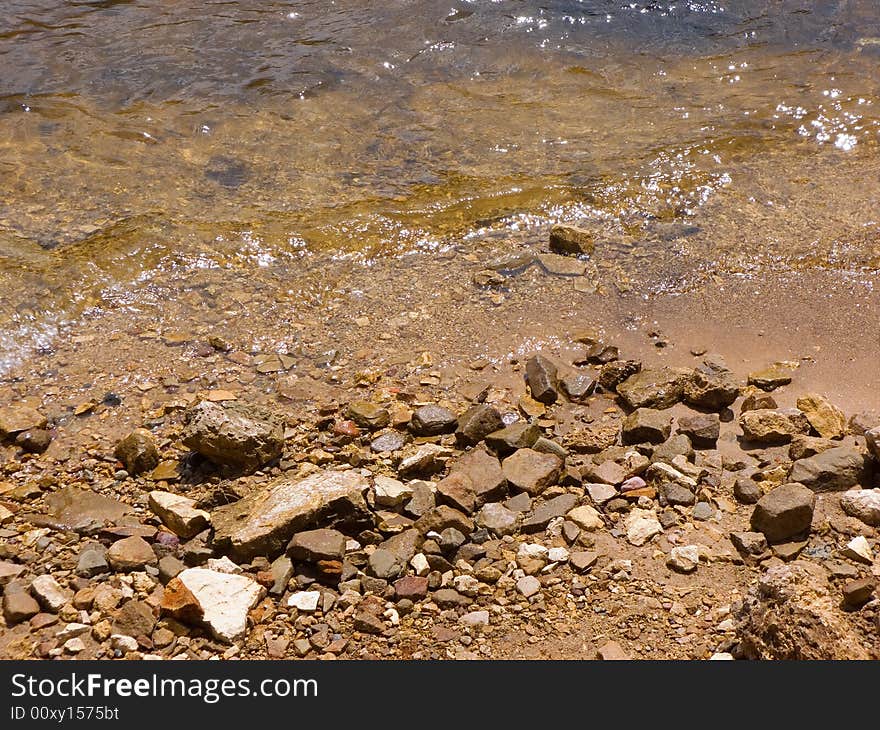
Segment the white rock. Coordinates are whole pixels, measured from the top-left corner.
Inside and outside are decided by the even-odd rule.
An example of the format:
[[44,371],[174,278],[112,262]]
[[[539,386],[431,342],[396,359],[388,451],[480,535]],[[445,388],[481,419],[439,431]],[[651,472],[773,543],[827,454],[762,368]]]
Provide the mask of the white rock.
[[190,591],[202,609],[202,620],[216,638],[231,643],[246,633],[248,612],[253,608],[264,594],[264,588],[248,577],[241,575],[231,575],[204,568],[190,568],[181,572],[176,578]]
[[549,561],[555,563],[566,562],[569,560],[570,554],[567,548],[561,547],[550,548],[547,555]]
[[585,505],[573,509],[566,514],[567,518],[573,522],[584,531],[592,532],[604,528],[605,524],[600,513],[595,508]]
[[548,550],[545,546],[535,543],[523,543],[519,548],[517,553],[518,557],[528,558],[547,559]]
[[873,563],[873,552],[870,545],[864,536],[859,535],[848,542],[842,552],[845,556],[855,560],[869,564]]
[[207,561],[207,568],[221,573],[230,574],[238,574],[243,572],[241,567],[226,556],[222,556],[221,558],[212,558]]
[[313,612],[316,610],[322,594],[318,591],[301,591],[293,593],[289,598],[287,604],[287,606],[296,608],[300,611],[307,612]]
[[459,619],[460,623],[470,626],[488,626],[490,622],[490,616],[487,610],[471,611],[463,615]]
[[733,655],[727,652],[719,652],[712,655],[709,660],[734,660]]
[[64,643],[63,648],[68,653],[74,654],[82,652],[86,648],[82,639],[76,637],[68,640]]
[[410,564],[416,575],[421,577],[427,575],[430,571],[430,566],[425,555],[422,553],[418,553],[411,559]]
[[391,608],[384,611],[383,616],[394,626],[399,625],[400,621],[399,614],[395,608]]
[[72,592],[62,588],[52,576],[48,575],[40,575],[31,583],[31,591],[35,598],[43,607],[52,612],[58,612],[66,603],[72,599]]
[[126,635],[115,634],[110,636],[111,646],[114,650],[118,650],[124,653],[138,651],[138,643],[136,639]]
[[617,495],[618,491],[616,487],[612,485],[595,483],[596,484],[588,484],[584,485],[587,492],[594,503],[601,504],[608,501]]
[[875,489],[848,490],[841,495],[840,502],[845,513],[857,518],[866,524],[873,526],[880,526],[880,489]]
[[154,490],[148,494],[148,503],[150,508],[168,528],[178,535],[185,538],[191,538],[204,530],[209,526],[211,518],[208,512],[196,508],[196,502],[186,497],[168,492]]
[[413,488],[395,479],[385,476],[375,476],[374,483],[374,491],[375,505],[383,507],[396,507],[404,504],[412,498],[413,492]]
[[678,572],[685,573],[692,573],[699,567],[700,549],[698,545],[687,545],[672,548],[667,560],[667,566]]
[[659,522],[655,510],[647,510],[635,508],[631,511],[624,522],[628,541],[635,546],[639,546],[643,545],[653,538],[654,536],[663,532],[662,527]]
[[519,579],[516,584],[517,591],[526,598],[530,598],[539,592],[541,588],[541,585],[539,580],[533,576],[528,575]]
[[67,640],[81,635],[90,631],[91,627],[85,624],[79,623],[69,623],[55,635],[58,640],[63,642]]
[[480,581],[470,575],[461,575],[463,576],[458,576],[453,579],[453,587],[460,593],[469,597],[473,597],[477,595],[481,585]]

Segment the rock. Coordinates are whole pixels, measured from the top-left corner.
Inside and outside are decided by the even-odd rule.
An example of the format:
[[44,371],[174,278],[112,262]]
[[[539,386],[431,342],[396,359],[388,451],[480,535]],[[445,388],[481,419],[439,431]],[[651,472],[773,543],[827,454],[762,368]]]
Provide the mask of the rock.
[[587,266],[584,262],[561,255],[550,253],[546,253],[535,256],[538,262],[544,270],[553,275],[562,276],[584,276],[587,270]]
[[0,587],[3,587],[22,575],[25,570],[25,566],[5,561],[0,561]]
[[712,505],[704,501],[702,502],[696,502],[692,511],[692,516],[694,520],[703,521],[709,520],[716,516],[717,511]]
[[36,577],[32,582],[30,588],[32,594],[43,608],[53,613],[60,611],[73,597],[73,593],[66,589],[62,588],[52,576],[46,574]]
[[398,467],[398,474],[403,477],[429,476],[442,470],[445,463],[444,458],[449,454],[449,450],[436,444],[427,443],[404,452]]
[[880,488],[872,489],[850,490],[842,494],[840,499],[841,507],[845,513],[858,519],[868,525],[876,527],[880,526]]
[[32,429],[43,429],[47,424],[47,418],[34,409],[22,403],[0,407],[0,438],[5,438]]
[[569,400],[574,403],[582,403],[595,392],[596,382],[590,375],[582,374],[574,374],[562,378],[559,382],[559,387]]
[[147,429],[136,429],[117,444],[114,451],[114,456],[123,463],[126,471],[133,476],[150,471],[157,467],[160,461],[160,456],[152,435]]
[[763,370],[754,372],[748,375],[748,384],[759,388],[765,391],[772,391],[779,387],[791,383],[792,378],[791,371],[780,366],[775,365]]
[[[601,505],[618,495],[618,490],[614,485],[599,483],[589,483],[584,485],[587,493],[594,504]],[[640,483],[634,484],[633,488],[640,488],[646,486],[645,482],[637,477],[633,479],[638,479]],[[626,481],[621,486],[622,489],[626,484]]]
[[526,448],[517,451],[502,462],[502,470],[507,482],[514,487],[531,495],[535,496],[558,481],[563,463],[559,457],[553,454],[542,453]]
[[450,468],[450,474],[461,474],[469,478],[475,497],[475,503],[477,508],[488,502],[502,498],[507,492],[507,482],[498,459],[482,448],[475,448],[458,459]]
[[387,628],[381,618],[370,612],[366,611],[359,611],[355,613],[353,620],[353,627],[358,631],[365,633],[379,635],[383,634]]
[[283,420],[270,412],[233,402],[216,403],[202,400],[185,413],[186,424],[182,436],[183,444],[215,463],[247,471],[252,471],[281,456],[284,444]]
[[159,559],[158,563],[159,579],[163,585],[169,582],[181,572],[186,569],[186,565],[179,559],[172,555],[166,555]]
[[697,448],[714,448],[720,434],[720,419],[717,413],[706,414],[698,413],[678,418],[678,432],[688,436],[693,446]]
[[700,551],[699,546],[694,545],[681,546],[673,547],[667,559],[667,566],[671,569],[677,572],[687,574],[694,572],[699,567]]
[[797,399],[797,408],[803,412],[812,427],[821,437],[831,439],[839,439],[844,437],[848,430],[846,418],[842,410],[830,403],[827,398],[817,394],[807,394]]
[[758,483],[752,479],[745,477],[738,477],[734,484],[734,495],[737,500],[744,504],[756,504],[762,495],[762,491]]
[[466,536],[474,531],[474,524],[465,514],[451,507],[441,505],[427,512],[415,522],[414,527],[423,535],[432,532],[440,533],[447,528],[453,527]]
[[70,638],[62,645],[65,652],[72,654],[77,654],[85,650],[85,644],[82,639],[78,637]]
[[40,454],[45,452],[48,448],[52,441],[52,433],[46,429],[28,429],[17,434],[14,443],[28,453]]
[[564,494],[545,502],[535,509],[531,515],[526,516],[522,523],[521,528],[523,532],[528,533],[539,531],[545,529],[551,520],[561,517],[570,511],[577,503],[578,499],[576,495],[570,494]]
[[739,424],[743,431],[744,440],[758,444],[776,445],[789,443],[795,435],[809,433],[809,424],[801,412],[795,409],[788,409],[774,410],[761,409],[743,412],[739,420]]
[[859,608],[872,599],[876,588],[875,580],[868,578],[850,581],[844,584],[842,591],[845,605],[852,608]]
[[671,416],[661,411],[648,408],[639,408],[634,411],[624,420],[622,428],[622,443],[627,444],[652,443],[661,443],[669,437],[671,429]]
[[750,410],[774,410],[779,407],[776,401],[770,394],[758,392],[752,393],[745,397],[740,407],[741,413]]
[[461,594],[456,590],[448,588],[443,588],[434,592],[432,597],[434,601],[439,607],[444,609],[468,606],[472,601],[467,597]]
[[796,461],[814,456],[835,447],[839,446],[839,443],[828,439],[800,435],[794,437],[789,448],[789,457],[792,461]]
[[370,554],[368,562],[370,574],[377,578],[385,580],[392,580],[398,577],[404,569],[404,565],[391,551],[379,548]]
[[40,612],[40,605],[22,588],[17,586],[13,589],[7,588],[3,595],[3,614],[7,625],[10,626],[32,618]]
[[694,370],[691,376],[685,381],[683,396],[684,400],[690,405],[715,411],[720,411],[732,404],[739,395],[740,389],[732,373],[728,370],[713,363],[706,362]]
[[526,361],[526,380],[533,399],[546,405],[554,403],[558,397],[557,389],[558,385],[557,368],[551,361],[540,355],[535,355]]
[[134,511],[129,505],[93,492],[72,487],[66,487],[47,496],[45,500],[52,525],[58,529],[69,530],[82,533],[93,532],[109,524],[116,523]]
[[877,427],[866,430],[864,434],[869,452],[875,460],[880,461],[880,427]]
[[458,418],[458,426],[455,433],[457,441],[466,446],[474,446],[491,433],[502,429],[505,425],[500,414],[496,408],[488,404],[478,404],[469,409]]
[[486,444],[502,456],[506,456],[519,449],[533,447],[541,434],[540,428],[535,424],[519,421],[491,434],[486,437]]
[[295,533],[321,523],[328,527],[342,525],[362,529],[373,524],[363,496],[369,485],[366,479],[355,470],[343,471],[324,470],[302,478],[283,476],[271,482],[266,488],[235,503],[218,508],[211,516],[215,531],[213,543],[246,561],[257,555],[276,556],[282,551]]
[[407,436],[397,431],[389,431],[378,436],[371,441],[370,448],[375,453],[391,453],[399,451],[405,447],[407,443]]
[[406,576],[395,581],[394,585],[395,595],[397,600],[408,599],[415,602],[423,599],[427,596],[428,588],[428,580],[426,577],[412,576]]
[[608,641],[596,651],[595,660],[614,661],[629,661],[630,657],[616,641]]
[[662,367],[653,369],[642,370],[617,386],[617,392],[628,406],[632,408],[646,408],[665,409],[670,407],[682,400],[685,384],[692,375],[692,370],[681,368]]
[[579,340],[585,342],[588,346],[585,352],[583,360],[575,364],[582,364],[582,362],[601,365],[607,364],[618,359],[619,355],[619,350],[616,346],[608,345],[599,341],[589,340]]
[[157,621],[152,608],[147,602],[139,600],[133,600],[125,603],[115,616],[112,627],[113,633],[132,637],[150,636],[155,628]]
[[593,532],[599,530],[604,529],[605,523],[600,513],[592,507],[586,505],[574,508],[566,514],[567,518],[581,529],[588,532]]
[[287,601],[287,606],[294,608],[301,612],[307,613],[311,613],[317,610],[319,604],[321,599],[321,591],[298,591],[291,594]]
[[612,460],[607,460],[598,465],[588,463],[582,468],[581,473],[582,478],[589,482],[613,485],[620,485],[625,481],[629,474],[629,470]]
[[809,530],[813,515],[816,498],[814,493],[802,484],[796,483],[789,483],[773,489],[761,498],[757,503],[751,517],[751,525],[753,529],[764,534],[769,542],[781,542],[797,536]]
[[868,477],[866,457],[857,447],[845,445],[833,448],[811,457],[794,462],[789,477],[790,481],[798,481],[814,491],[829,491],[844,490],[866,481]]
[[514,534],[519,529],[520,517],[519,513],[511,511],[498,503],[489,503],[484,505],[478,514],[476,520],[477,525],[485,528],[494,534],[501,536]]
[[648,510],[636,508],[629,513],[624,521],[627,539],[630,543],[636,546],[640,546],[645,544],[658,534],[662,533],[663,529],[657,518],[656,511],[652,509]]
[[690,439],[684,434],[674,434],[668,439],[653,450],[651,457],[653,462],[671,463],[677,456],[682,456],[689,461],[694,458],[694,453]]
[[221,573],[203,568],[189,568],[181,573],[169,583],[163,596],[161,606],[163,611],[186,623],[200,622],[205,625],[216,639],[229,643],[243,637],[246,631],[248,613],[263,596],[264,590],[260,585],[245,575]]
[[151,509],[169,529],[179,536],[188,539],[205,530],[210,525],[210,516],[206,511],[198,509],[194,501],[186,497],[163,491],[154,490],[148,494],[148,503]]
[[862,535],[858,535],[849,541],[841,552],[846,557],[869,565],[873,563],[874,556],[871,547],[866,538]]
[[671,505],[688,506],[694,505],[696,501],[696,497],[692,489],[686,485],[675,481],[664,481],[659,484],[658,489],[659,503],[663,506]]
[[732,532],[730,536],[731,541],[736,549],[742,554],[746,556],[758,557],[764,555],[769,548],[767,541],[764,535],[759,532]]
[[739,609],[734,615],[740,650],[746,658],[757,659],[800,660],[864,660],[872,658],[861,635],[838,608],[839,598],[830,594],[825,572],[818,566],[806,561],[799,560],[770,568],[749,591]]
[[157,557],[150,544],[141,537],[137,536],[132,536],[114,542],[107,551],[106,558],[112,569],[119,571],[129,571],[142,570],[146,565],[157,565]]
[[388,477],[379,475],[374,478],[374,501],[377,506],[382,507],[396,508],[405,504],[413,497],[413,487],[403,483],[398,480]]
[[326,528],[301,532],[294,535],[287,547],[287,552],[290,557],[295,560],[316,563],[322,560],[342,560],[346,550],[346,537],[339,531]]
[[124,654],[130,652],[138,651],[139,645],[137,641],[134,637],[128,635],[112,634],[110,638],[111,644],[111,648]]
[[610,393],[616,392],[617,386],[640,371],[642,366],[640,362],[632,360],[621,361],[616,360],[616,355],[614,361],[610,362],[606,362],[601,366],[598,378],[598,385],[604,390]]
[[490,613],[486,610],[479,610],[466,613],[459,617],[459,622],[467,626],[488,626],[490,623]]
[[516,590],[527,599],[539,593],[541,589],[541,583],[535,576],[527,575],[516,581]]
[[572,569],[579,573],[584,573],[590,570],[597,562],[599,557],[599,553],[588,551],[578,551],[570,554],[569,561]]
[[431,483],[418,480],[409,483],[413,491],[412,499],[404,506],[407,513],[416,517],[420,517],[430,510],[434,508],[436,503],[433,488]]
[[562,255],[571,255],[592,254],[595,245],[593,233],[589,230],[566,224],[557,224],[551,227],[549,243],[551,252]]
[[389,411],[374,403],[366,401],[360,401],[349,404],[345,414],[348,419],[352,421],[361,428],[368,430],[377,430],[388,426],[391,420]]
[[426,405],[417,409],[412,416],[410,427],[414,434],[418,436],[435,436],[454,432],[457,427],[457,418],[450,410],[436,405]]
[[106,550],[102,546],[98,547],[93,547],[85,550],[79,555],[76,570],[77,575],[83,577],[92,577],[109,571],[109,565],[106,558]]

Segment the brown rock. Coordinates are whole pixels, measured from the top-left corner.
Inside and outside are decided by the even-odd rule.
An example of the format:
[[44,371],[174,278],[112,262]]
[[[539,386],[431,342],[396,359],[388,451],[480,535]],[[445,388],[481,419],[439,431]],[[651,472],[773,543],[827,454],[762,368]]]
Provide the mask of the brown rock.
[[454,472],[437,483],[436,494],[439,500],[466,514],[473,514],[476,504],[476,496],[471,479],[462,472]]
[[539,494],[548,487],[556,483],[560,475],[563,463],[559,457],[553,454],[542,453],[529,449],[520,449],[512,455],[506,458],[502,464],[503,473],[510,485],[533,496]]
[[142,537],[134,536],[115,541],[107,551],[106,557],[109,564],[116,571],[127,571],[142,570],[145,565],[157,565],[157,557],[151,546]]
[[843,411],[835,406],[826,398],[817,394],[807,394],[797,399],[797,408],[803,412],[812,427],[821,437],[831,439],[841,439],[847,434],[847,422]]
[[411,576],[406,576],[395,581],[394,585],[395,595],[398,600],[407,599],[414,601],[418,601],[426,597],[428,590],[428,581],[427,577]]
[[115,446],[114,455],[118,460],[122,462],[127,472],[133,476],[152,470],[160,463],[160,456],[152,435],[147,429],[135,429]]
[[450,474],[461,474],[469,478],[475,497],[475,503],[478,508],[488,502],[503,498],[507,492],[507,481],[497,458],[482,448],[476,448],[460,457],[451,467]]
[[589,254],[593,252],[595,243],[593,233],[588,230],[567,224],[555,224],[550,231],[550,250],[555,253],[563,255],[572,255]]

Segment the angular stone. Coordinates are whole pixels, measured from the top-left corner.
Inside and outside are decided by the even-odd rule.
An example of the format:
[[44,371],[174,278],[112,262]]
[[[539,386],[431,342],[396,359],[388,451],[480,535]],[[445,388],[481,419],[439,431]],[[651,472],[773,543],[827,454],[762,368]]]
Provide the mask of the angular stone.
[[636,374],[641,371],[642,366],[641,362],[633,360],[620,361],[615,359],[613,362],[607,362],[601,366],[598,378],[598,385],[604,390],[610,393],[616,392],[617,386]]
[[155,628],[157,621],[152,608],[146,601],[132,600],[123,605],[114,618],[112,629],[114,634],[133,637],[150,636]]
[[687,435],[678,433],[670,436],[671,437],[655,448],[652,453],[651,458],[653,462],[670,463],[677,457],[682,456],[688,460],[694,459],[694,451],[690,440]]
[[692,489],[685,485],[674,481],[666,481],[659,484],[658,489],[659,501],[662,506],[671,505],[690,506],[695,504],[696,498]]
[[641,546],[648,542],[655,536],[662,533],[663,529],[657,518],[656,511],[652,509],[648,510],[635,508],[629,514],[624,521],[624,525],[628,541],[635,546]]
[[629,661],[630,657],[616,641],[609,641],[599,648],[596,653],[595,659],[606,661]]
[[850,540],[846,545],[841,552],[843,556],[869,565],[873,563],[874,557],[872,549],[864,535],[858,535]]
[[354,614],[353,623],[355,630],[365,633],[379,635],[385,633],[386,627],[382,619],[378,616],[368,611],[359,611]]
[[19,587],[13,590],[7,589],[3,595],[3,614],[8,627],[32,618],[40,612],[40,606],[26,591]]
[[638,408],[626,417],[622,426],[622,443],[627,444],[652,443],[661,443],[669,437],[671,429],[671,416],[667,413],[649,408]]
[[406,564],[411,561],[423,544],[424,538],[417,528],[411,528],[392,536],[380,544],[379,547],[393,554],[401,564]]
[[426,577],[412,576],[406,576],[395,581],[394,585],[395,595],[398,600],[407,599],[414,601],[418,601],[423,599],[427,596],[428,588],[428,580]]
[[540,429],[536,424],[520,421],[486,436],[486,444],[502,456],[506,456],[519,449],[532,447],[541,435]]
[[700,412],[678,418],[678,432],[688,436],[693,446],[697,448],[714,448],[720,434],[720,419],[717,413],[704,414]]
[[797,408],[803,412],[812,427],[821,437],[831,439],[839,439],[844,437],[848,430],[846,418],[842,410],[830,403],[828,399],[818,394],[811,393],[797,399]]
[[210,523],[210,515],[206,511],[198,509],[194,501],[184,496],[162,491],[154,490],[148,494],[148,503],[151,509],[169,529],[179,536],[188,539],[207,529]]
[[340,531],[326,528],[317,529],[301,532],[294,535],[287,547],[287,552],[290,557],[295,560],[315,563],[321,560],[340,560],[345,556],[346,538]]
[[[618,495],[618,490],[614,485],[595,483],[589,483],[584,485],[588,495],[595,505],[599,505],[603,504]],[[640,486],[646,486],[643,482]]]
[[573,509],[566,514],[567,518],[581,529],[588,532],[593,532],[605,528],[605,523],[600,512],[590,506],[584,505]]
[[452,608],[468,606],[472,603],[471,599],[450,588],[443,588],[434,592],[432,597],[435,603],[441,608],[447,609]]
[[431,443],[427,443],[408,450],[404,453],[398,466],[398,475],[404,478],[418,476],[426,477],[435,474],[443,469],[449,450],[439,445]]
[[390,414],[388,410],[374,403],[367,401],[359,401],[350,403],[346,411],[346,417],[360,427],[369,430],[377,430],[388,426],[391,420]]
[[786,409],[772,410],[760,409],[747,411],[741,414],[739,424],[743,431],[743,438],[747,441],[758,444],[777,445],[789,443],[795,435],[808,434],[810,426],[801,412],[796,409]]
[[869,452],[875,460],[880,461],[880,427],[877,427],[866,430],[864,434]]
[[369,485],[366,479],[356,471],[339,471],[325,470],[300,479],[283,476],[272,482],[263,490],[213,512],[212,520],[215,529],[214,544],[227,549],[246,561],[258,555],[275,556],[281,552],[295,533],[321,523],[327,526],[344,526],[363,529],[373,524],[363,496]]
[[799,435],[793,438],[789,450],[789,457],[792,461],[796,461],[814,456],[835,447],[840,446],[839,442],[824,438]]
[[500,536],[513,534],[518,530],[521,517],[519,513],[510,510],[498,503],[488,503],[483,506],[476,518],[476,524],[488,530],[492,533]]
[[413,495],[409,502],[407,502],[404,509],[407,513],[416,517],[420,517],[430,510],[434,508],[436,503],[433,487],[431,483],[418,480],[409,483],[413,491]]
[[15,444],[20,447],[25,451],[29,453],[41,454],[47,450],[52,441],[52,433],[46,429],[28,429],[27,431],[19,432],[15,439]]
[[497,458],[482,448],[477,448],[468,452],[458,459],[450,468],[450,474],[462,474],[469,478],[475,495],[475,502],[478,507],[488,502],[502,498],[507,492],[507,481]]
[[673,547],[667,559],[667,566],[671,569],[677,572],[686,574],[693,573],[699,567],[700,550],[698,545],[687,545]]
[[622,484],[629,477],[629,472],[626,468],[611,460],[607,460],[598,465],[588,463],[582,468],[581,472],[582,478],[590,482],[597,483],[602,483],[616,486]]
[[84,533],[97,531],[108,524],[116,523],[134,511],[129,505],[93,492],[72,487],[66,487],[45,497],[50,523],[58,528]]
[[573,255],[590,254],[594,251],[595,242],[593,233],[589,230],[566,224],[555,224],[550,230],[549,246],[552,252],[562,255]]
[[788,479],[796,481],[817,492],[844,490],[867,481],[868,475],[867,461],[865,455],[855,446],[839,446],[811,457],[794,462]]
[[564,494],[547,501],[536,508],[531,515],[527,515],[523,521],[521,528],[523,532],[528,533],[539,531],[545,529],[551,520],[561,517],[574,508],[578,500],[577,496],[572,494]]
[[731,541],[735,548],[742,554],[746,556],[758,557],[764,554],[768,549],[768,544],[764,535],[759,532],[731,532],[730,537]]
[[117,444],[114,451],[114,456],[123,463],[126,471],[133,476],[152,470],[159,464],[160,456],[152,434],[147,429],[136,429]]
[[713,363],[706,362],[694,370],[692,376],[688,378],[684,386],[684,401],[691,405],[715,411],[720,411],[732,404],[739,395],[740,389],[732,373],[728,370]]
[[854,608],[858,608],[862,606],[873,598],[876,587],[875,580],[868,578],[850,581],[845,583],[842,590],[843,594],[844,602],[847,606]]
[[376,505],[380,507],[388,507],[393,508],[401,506],[410,500],[413,494],[413,487],[403,483],[398,480],[388,477],[379,475],[374,478],[374,500]]
[[872,489],[850,490],[842,494],[840,499],[841,507],[845,513],[858,519],[868,525],[876,527],[880,526],[880,488]]
[[536,255],[537,260],[543,269],[551,274],[561,276],[582,276],[586,273],[587,267],[585,263],[576,259],[561,255],[552,253],[545,253]]
[[459,617],[459,622],[467,626],[488,626],[490,623],[490,613],[486,610],[481,610],[479,611],[471,611]]
[[560,475],[563,463],[557,455],[537,452],[531,449],[520,449],[503,461],[502,466],[503,473],[508,483],[514,487],[531,495],[535,496],[557,482]]
[[582,374],[574,374],[562,378],[559,382],[559,387],[569,400],[574,403],[582,403],[595,392],[596,382],[590,375]]
[[32,581],[30,588],[32,594],[44,609],[55,614],[66,604],[73,599],[73,593],[67,589],[61,587],[55,579],[49,575],[45,574],[37,577]]
[[370,554],[368,561],[369,571],[374,577],[386,580],[392,580],[398,577],[406,566],[391,552],[380,547]]
[[597,562],[599,557],[598,553],[590,551],[579,551],[570,553],[569,562],[573,570],[579,573],[584,573],[590,570]]
[[18,433],[33,429],[43,429],[47,424],[47,418],[34,409],[24,404],[15,404],[0,407],[0,438],[5,438]]
[[472,407],[459,417],[458,426],[455,433],[457,441],[466,446],[474,446],[491,433],[502,429],[505,425],[500,414],[496,408],[489,404],[479,404]]
[[770,394],[759,392],[749,394],[745,397],[740,407],[741,413],[750,410],[774,410],[779,407],[776,401]]
[[756,504],[763,494],[759,484],[752,479],[745,477],[738,477],[734,484],[734,495],[738,501],[744,504]]
[[119,571],[129,571],[140,570],[149,565],[156,565],[158,561],[157,557],[150,544],[138,536],[132,536],[114,542],[107,551],[106,558],[112,569]]
[[454,413],[445,408],[435,405],[426,405],[417,409],[412,416],[410,427],[414,434],[418,436],[435,436],[454,432],[457,427],[457,419]]
[[519,579],[516,584],[516,588],[519,593],[527,599],[539,593],[541,589],[541,584],[539,580],[533,576],[528,575]]
[[546,405],[554,403],[558,397],[557,389],[558,385],[557,369],[554,363],[539,354],[527,359],[526,366],[526,380],[533,399]]
[[186,565],[179,559],[172,555],[164,555],[158,562],[159,579],[164,584],[168,583],[181,572],[186,569]]
[[775,365],[762,370],[753,372],[748,375],[748,384],[759,388],[765,391],[772,391],[779,387],[791,383],[792,377],[791,370]]
[[414,526],[422,535],[432,532],[441,533],[445,528],[453,527],[465,535],[469,535],[474,529],[474,525],[471,519],[461,512],[444,504],[429,511],[417,520]]
[[405,434],[395,431],[389,431],[378,436],[371,441],[370,448],[375,453],[392,453],[401,450],[406,446],[408,439]]
[[5,561],[0,561],[0,587],[3,587],[10,583],[23,574],[25,570],[25,566]]
[[77,575],[83,577],[92,577],[108,571],[109,567],[106,557],[106,550],[101,546],[100,548],[94,547],[85,550],[79,555],[76,570]]
[[471,479],[465,474],[461,472],[454,472],[436,484],[436,497],[442,502],[467,514],[472,514],[476,506],[476,496]]
[[771,490],[758,501],[751,517],[751,525],[753,530],[763,533],[769,542],[782,542],[806,532],[810,527],[816,500],[815,493],[800,483],[789,483]]
[[682,400],[685,384],[692,375],[693,371],[685,368],[662,367],[653,369],[642,370],[617,386],[617,392],[626,403],[632,408],[646,408],[665,409],[670,407]]

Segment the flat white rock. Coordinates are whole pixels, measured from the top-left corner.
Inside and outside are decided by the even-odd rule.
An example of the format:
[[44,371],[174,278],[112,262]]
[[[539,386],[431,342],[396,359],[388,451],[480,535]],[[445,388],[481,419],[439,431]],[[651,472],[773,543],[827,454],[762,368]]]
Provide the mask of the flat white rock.
[[176,578],[192,593],[202,610],[202,620],[216,638],[231,643],[246,633],[248,612],[257,604],[264,592],[263,587],[247,576],[224,573],[204,568],[190,568],[181,572]]
[[320,591],[301,591],[293,593],[289,598],[287,604],[287,606],[296,608],[300,611],[307,612],[313,612],[317,609],[321,596]]
[[640,546],[646,543],[656,535],[662,533],[663,529],[657,518],[656,512],[652,509],[648,510],[644,509],[634,508],[627,517],[624,524],[626,531],[628,541],[635,546]]

